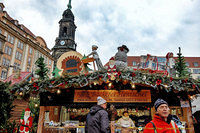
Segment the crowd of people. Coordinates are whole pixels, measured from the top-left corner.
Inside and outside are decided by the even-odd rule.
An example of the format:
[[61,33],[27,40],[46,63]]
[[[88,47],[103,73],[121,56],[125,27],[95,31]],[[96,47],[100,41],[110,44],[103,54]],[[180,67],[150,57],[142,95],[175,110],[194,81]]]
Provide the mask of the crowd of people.
[[[156,111],[154,117],[153,115],[153,120],[152,120],[146,124],[146,125],[143,129],[143,133],[181,133],[180,127],[177,126],[180,124],[178,117],[170,115],[169,111],[169,107],[168,103],[165,100],[158,98],[154,104],[155,110]],[[87,116],[85,128],[85,133],[109,133],[111,132],[109,123],[109,119],[108,114],[106,110],[107,106],[107,104],[106,100],[99,96],[98,98],[97,96],[97,105],[93,106]],[[128,111],[124,111],[122,117],[117,121],[116,126],[121,128],[115,132],[124,133],[136,133],[136,130],[134,122],[129,117]]]

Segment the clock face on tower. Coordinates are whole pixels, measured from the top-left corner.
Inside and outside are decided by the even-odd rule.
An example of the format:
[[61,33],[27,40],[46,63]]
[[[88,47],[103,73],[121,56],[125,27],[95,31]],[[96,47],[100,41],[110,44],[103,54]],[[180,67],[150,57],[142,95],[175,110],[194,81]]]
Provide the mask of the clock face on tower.
[[61,42],[60,40],[60,45],[64,45],[65,43],[66,42],[62,40]]

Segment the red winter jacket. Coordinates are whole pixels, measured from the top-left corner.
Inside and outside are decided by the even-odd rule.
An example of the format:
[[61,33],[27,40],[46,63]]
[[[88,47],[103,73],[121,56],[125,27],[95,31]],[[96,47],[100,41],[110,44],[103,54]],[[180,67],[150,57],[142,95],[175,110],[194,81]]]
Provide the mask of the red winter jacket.
[[[160,116],[156,115],[154,115],[154,119],[152,121],[154,124],[156,128],[157,132],[158,133],[175,133],[175,132],[171,123],[169,124],[163,120]],[[143,133],[154,133],[154,128],[152,124],[152,123],[149,122],[145,127]],[[176,129],[176,133],[180,133],[180,132],[176,124],[175,125]]]

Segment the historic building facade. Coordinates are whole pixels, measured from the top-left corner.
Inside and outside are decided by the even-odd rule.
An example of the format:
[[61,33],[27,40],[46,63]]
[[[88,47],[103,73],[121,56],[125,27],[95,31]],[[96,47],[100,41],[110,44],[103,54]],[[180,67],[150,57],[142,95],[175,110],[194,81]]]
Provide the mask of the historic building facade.
[[4,10],[4,6],[3,3],[0,3],[0,78],[1,80],[5,80],[8,76],[12,75],[15,70],[20,70],[24,72],[31,72],[35,70],[36,68],[35,61],[41,56],[45,59],[45,63],[46,63],[49,70],[49,76],[51,76],[51,72],[53,71],[53,58],[51,54],[49,53],[51,52],[43,38],[39,36],[35,36],[29,29],[22,24],[19,24],[18,20],[16,20],[9,16],[9,14]]
[[[188,68],[188,71],[191,72],[191,76],[195,79],[200,79],[200,57],[184,57],[185,59],[186,64]],[[148,62],[146,62],[147,57],[146,55],[142,55],[140,56],[128,56],[128,66],[131,67],[135,68],[135,69],[139,68],[143,68],[148,67]],[[156,69],[157,66],[158,68],[158,70],[164,70],[166,63],[166,57],[164,56],[156,56],[157,60],[158,66],[155,61],[153,65],[151,66],[156,68],[154,69]],[[175,58],[176,60],[176,57]]]

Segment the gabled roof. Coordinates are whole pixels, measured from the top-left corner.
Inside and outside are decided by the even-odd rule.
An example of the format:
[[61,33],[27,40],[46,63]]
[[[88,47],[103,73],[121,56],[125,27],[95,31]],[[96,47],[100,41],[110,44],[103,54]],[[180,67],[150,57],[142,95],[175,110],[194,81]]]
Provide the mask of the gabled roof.
[[[18,27],[23,27],[19,29],[23,30],[24,32],[28,33],[30,35],[35,38],[36,36],[25,26],[23,24],[17,24],[16,26],[18,26]],[[6,18],[15,25],[14,23],[14,21],[18,21],[18,20],[15,20],[6,11],[3,12],[6,13]],[[22,29],[23,28],[23,29]]]
[[15,84],[20,83],[26,80],[31,76],[31,72],[21,72],[19,78],[15,78],[15,73],[14,73],[5,80],[3,81],[6,82],[11,82],[11,86]]

